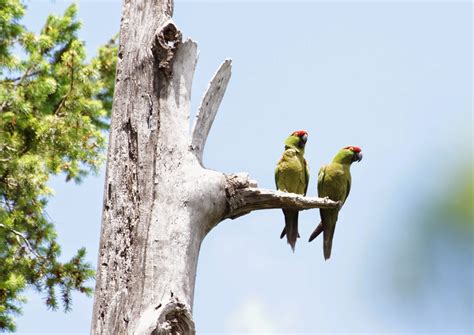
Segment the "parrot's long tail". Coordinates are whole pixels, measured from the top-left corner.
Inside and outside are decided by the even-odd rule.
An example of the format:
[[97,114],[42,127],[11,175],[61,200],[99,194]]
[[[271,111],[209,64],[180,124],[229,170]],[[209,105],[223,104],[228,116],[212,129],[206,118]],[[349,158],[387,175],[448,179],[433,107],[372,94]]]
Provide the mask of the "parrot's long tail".
[[330,231],[331,230],[324,230],[323,236],[324,240],[323,246],[324,256],[325,260],[329,259],[331,255],[332,244],[334,232],[334,230]]
[[323,232],[323,241],[324,239],[323,246],[324,256],[325,260],[329,259],[331,255],[332,243],[334,232],[334,230],[331,231],[330,229],[324,229],[321,221],[309,238],[309,243],[313,240]]
[[310,242],[316,238],[323,230],[323,226],[321,221],[319,224],[310,236],[308,242]]
[[[283,211],[285,218],[285,228],[284,230],[286,233],[288,245],[289,243],[294,253],[296,241],[299,235],[298,230],[298,216],[299,212],[298,211],[290,210],[283,210]],[[283,233],[282,231],[282,235],[284,236]]]

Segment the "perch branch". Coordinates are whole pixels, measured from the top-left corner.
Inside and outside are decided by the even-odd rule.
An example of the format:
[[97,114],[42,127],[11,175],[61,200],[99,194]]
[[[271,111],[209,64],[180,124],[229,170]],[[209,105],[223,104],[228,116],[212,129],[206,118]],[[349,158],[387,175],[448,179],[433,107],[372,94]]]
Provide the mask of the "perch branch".
[[211,127],[223,97],[231,75],[231,59],[226,59],[221,65],[215,74],[208,87],[205,93],[198,111],[195,122],[193,126],[192,133],[191,147],[195,152],[200,161],[202,161],[203,150]]
[[225,188],[228,207],[224,218],[229,218],[234,219],[238,217],[249,213],[255,210],[281,208],[285,208],[303,210],[317,208],[337,208],[341,203],[333,201],[328,198],[308,197],[296,194],[266,189],[258,188],[255,181],[250,180],[247,174],[234,174],[232,175],[227,175]]

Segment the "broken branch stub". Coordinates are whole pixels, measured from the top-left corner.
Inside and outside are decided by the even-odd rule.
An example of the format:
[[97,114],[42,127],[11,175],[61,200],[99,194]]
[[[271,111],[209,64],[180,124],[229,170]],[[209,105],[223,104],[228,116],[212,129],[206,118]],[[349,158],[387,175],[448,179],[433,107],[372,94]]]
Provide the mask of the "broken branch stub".
[[226,59],[221,65],[210,82],[201,102],[192,131],[191,148],[193,150],[201,163],[205,144],[210,130],[222,100],[231,76],[231,65],[232,61],[230,59]]

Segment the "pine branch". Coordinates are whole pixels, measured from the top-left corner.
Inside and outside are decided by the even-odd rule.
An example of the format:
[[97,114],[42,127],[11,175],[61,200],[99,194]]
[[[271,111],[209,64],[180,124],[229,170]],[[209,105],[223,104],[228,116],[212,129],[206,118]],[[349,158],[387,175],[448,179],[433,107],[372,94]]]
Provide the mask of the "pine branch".
[[[29,78],[39,74],[43,71],[40,70],[39,70],[28,73],[26,72],[21,76],[14,78],[7,78],[3,79],[4,81],[13,82],[20,82],[26,78]],[[15,85],[19,85],[18,83]]]
[[74,87],[74,59],[72,55],[71,57],[71,66],[70,68],[71,72],[70,85],[68,91],[63,97],[58,105],[55,109],[53,113],[53,115],[58,115],[60,110],[64,107],[65,103],[70,95],[72,94]]
[[[26,237],[20,232],[14,229],[10,228],[5,225],[1,223],[0,222],[0,227],[12,233],[17,236],[18,243],[24,248],[28,249],[29,252],[37,258],[42,259],[44,258],[38,254],[34,249]],[[24,241],[24,245],[19,241],[20,239]]]

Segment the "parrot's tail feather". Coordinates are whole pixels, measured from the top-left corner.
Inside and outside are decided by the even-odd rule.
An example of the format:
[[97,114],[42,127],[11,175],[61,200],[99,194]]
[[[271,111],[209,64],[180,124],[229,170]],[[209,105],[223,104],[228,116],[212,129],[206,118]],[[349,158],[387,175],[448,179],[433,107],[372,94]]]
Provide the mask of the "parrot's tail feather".
[[287,241],[290,245],[294,253],[296,241],[298,237],[299,233],[298,232],[298,216],[299,212],[298,211],[290,210],[283,210],[285,217],[285,230],[287,238]]
[[[280,238],[281,240],[286,234],[286,227],[284,227],[281,233]],[[300,238],[300,235],[299,232],[297,237]]]
[[316,238],[323,230],[322,222],[319,223],[319,224],[310,236],[308,242],[310,242]]
[[333,237],[333,233],[324,231],[323,237],[324,235],[324,240],[323,247],[325,261],[329,259],[331,255],[332,243]]
[[324,242],[324,256],[325,260],[327,260],[329,259],[331,255],[332,241],[328,241],[330,242]]

